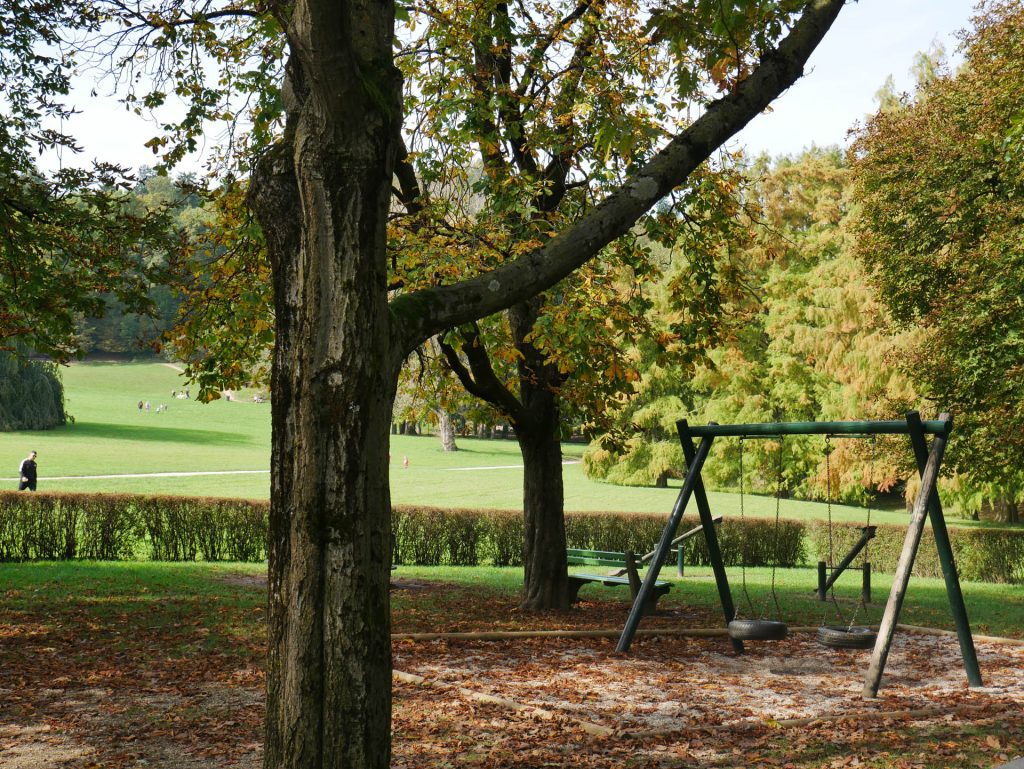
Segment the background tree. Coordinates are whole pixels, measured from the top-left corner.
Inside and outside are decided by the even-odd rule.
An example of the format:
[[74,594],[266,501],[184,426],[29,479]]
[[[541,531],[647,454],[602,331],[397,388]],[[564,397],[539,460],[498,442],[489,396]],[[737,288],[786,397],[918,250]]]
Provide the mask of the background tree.
[[133,255],[143,246],[156,250],[172,250],[177,244],[167,218],[158,209],[139,215],[130,210],[125,194],[132,182],[118,166],[94,162],[89,168],[63,168],[47,176],[36,167],[34,158],[45,152],[61,152],[70,157],[79,150],[72,136],[51,127],[71,118],[73,109],[64,104],[75,63],[74,52],[65,39],[69,34],[98,32],[101,16],[93,3],[0,3],[0,90],[4,95],[4,108],[0,116],[0,344],[15,337],[39,351],[62,361],[80,351],[75,328],[80,315],[103,316],[109,296],[131,311],[146,313],[152,310],[146,271],[140,269]]
[[51,429],[66,423],[63,388],[56,366],[51,363],[28,359],[31,352],[24,344],[15,340],[13,352],[0,352],[0,431]]
[[[672,49],[652,45],[647,19],[633,2],[559,3],[528,8],[501,3],[474,8],[486,14],[479,24],[463,24],[467,4],[458,0],[419,8],[406,54],[401,57],[412,126],[408,152],[424,184],[404,187],[408,216],[397,219],[392,243],[400,284],[407,290],[475,269],[489,269],[541,244],[586,213],[683,124],[682,106],[703,103],[709,83],[727,91],[764,50],[763,22],[771,13],[789,11],[749,5],[739,8],[697,4],[709,26],[666,13],[658,17],[658,32],[688,51],[689,58],[673,69]],[[469,392],[490,404],[513,426],[524,458],[525,573],[523,607],[568,609],[563,512],[561,439],[566,425],[582,424],[586,431],[602,426],[611,401],[638,377],[625,352],[629,340],[649,335],[646,289],[659,273],[649,251],[652,239],[671,243],[688,231],[701,231],[691,250],[694,273],[709,268],[696,259],[712,251],[712,223],[729,221],[727,179],[706,167],[694,174],[656,211],[640,218],[637,228],[612,242],[591,262],[544,294],[513,305],[502,317],[452,330],[439,338],[450,367]],[[711,324],[715,307],[714,279],[702,285],[678,282],[692,308],[692,336]]]
[[[679,478],[685,466],[674,423],[684,417],[696,423],[722,423],[886,418],[920,402],[906,374],[893,370],[890,359],[902,349],[909,334],[893,334],[859,261],[854,257],[849,221],[854,206],[850,173],[837,150],[815,150],[769,165],[763,158],[749,170],[749,182],[742,187],[743,210],[725,247],[717,255],[719,273],[725,276],[721,340],[694,364],[691,348],[660,355],[648,342],[637,349],[644,361],[638,397],[621,405],[615,432],[591,448],[584,460],[587,473],[616,483],[652,485],[672,474]],[[904,450],[880,447],[872,464],[870,448],[851,441],[837,441],[831,460],[833,494],[855,502],[876,488],[891,489],[909,473]],[[793,438],[786,441],[785,483],[790,493],[822,498],[828,489],[820,439]],[[745,445],[746,489],[774,490],[776,449],[756,440]],[[714,461],[708,463],[708,481],[726,489],[739,486],[738,442],[724,441],[713,447]],[[682,248],[672,279],[689,280],[687,250]],[[658,300],[655,313],[685,326],[685,319]]]
[[857,195],[863,209],[857,226],[858,254],[873,272],[874,285],[899,324],[925,329],[923,338],[898,361],[929,399],[956,414],[959,438],[951,447],[950,465],[974,480],[967,484],[1003,511],[1006,518],[1015,518],[1024,482],[1024,440],[1020,428],[1024,421],[1024,253],[1019,245],[1024,208],[1024,157],[1021,128],[1024,123],[1024,9],[1015,2],[987,2],[980,4],[973,28],[964,38],[965,63],[955,75],[943,68],[921,82],[899,107],[876,114],[864,128],[852,150]]

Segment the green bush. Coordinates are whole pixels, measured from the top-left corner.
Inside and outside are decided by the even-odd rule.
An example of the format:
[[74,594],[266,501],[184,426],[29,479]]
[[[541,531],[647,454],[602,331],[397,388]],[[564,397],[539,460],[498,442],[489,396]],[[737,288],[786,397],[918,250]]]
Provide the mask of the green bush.
[[[154,560],[218,560],[259,561],[266,558],[269,504],[264,501],[112,494],[65,494],[0,491],[0,561],[80,558],[118,560],[147,556]],[[418,506],[397,506],[392,515],[393,563],[423,565],[473,565],[520,566],[523,562],[524,522],[520,512],[496,510],[451,510]],[[729,566],[793,566],[828,558],[828,525],[824,522],[774,521],[748,518],[727,520],[716,528],[724,562]],[[956,529],[950,533],[961,579],[1024,584],[1024,529]],[[645,553],[654,549],[666,521],[664,514],[566,513],[567,547]],[[869,547],[870,559],[876,572],[894,573],[905,535],[906,527],[881,525]],[[916,575],[942,576],[930,529],[926,529],[915,564]],[[833,561],[838,561],[860,536],[860,527],[849,522],[833,525]],[[704,538],[698,535],[685,542],[684,563],[707,566],[709,559]],[[696,516],[685,518],[680,533],[698,525]]]
[[524,525],[522,513],[517,511],[487,511],[487,525],[485,539],[481,547],[480,557],[496,566],[522,566],[524,562]]
[[76,495],[74,503],[80,511],[77,557],[95,560],[125,560],[134,557],[137,544],[143,539],[145,532],[133,495]]
[[[806,564],[805,525],[801,522],[780,519],[777,526],[773,520],[751,518],[726,520],[718,525],[718,540],[724,563],[728,566],[767,566],[790,567]],[[704,537],[699,534],[686,542],[684,563],[696,565],[710,565],[710,558]],[[692,526],[697,524],[691,518]]]
[[0,351],[0,431],[51,429],[66,423],[63,387],[56,364],[30,359],[31,350],[20,342],[14,342],[13,351]]
[[201,557],[207,560],[259,561],[266,557],[269,505],[261,501],[109,494],[41,493],[2,491],[0,495],[0,560],[65,560],[79,558],[106,560],[130,559],[145,551],[152,560],[184,561]]
[[[949,534],[959,577],[965,580],[1018,584],[1024,583],[1024,529],[964,528],[952,528]],[[891,525],[878,525],[875,538],[868,545],[867,552],[874,572],[895,573],[906,535],[906,527]],[[915,560],[913,574],[925,577],[942,577],[942,572],[931,527],[924,530]],[[840,560],[859,538],[862,533],[856,523],[833,524],[832,541],[833,562]],[[828,525],[824,522],[809,523],[809,537],[814,560],[829,561]]]

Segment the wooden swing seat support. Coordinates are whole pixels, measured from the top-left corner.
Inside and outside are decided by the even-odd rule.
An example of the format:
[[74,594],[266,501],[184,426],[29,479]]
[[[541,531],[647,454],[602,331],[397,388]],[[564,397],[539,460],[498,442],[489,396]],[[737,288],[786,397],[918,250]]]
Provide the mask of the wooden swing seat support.
[[[887,434],[909,436],[921,480],[890,594],[874,646],[870,665],[865,680],[864,697],[876,697],[896,627],[926,518],[930,518],[969,684],[976,687],[983,685],[959,580],[936,486],[939,470],[952,425],[949,414],[941,414],[938,420],[923,421],[917,412],[907,412],[905,420],[881,421],[813,422],[691,426],[684,420],[678,421],[677,428],[687,465],[686,476],[619,639],[617,652],[628,651],[658,577],[691,497],[695,500],[718,590],[726,626],[735,618],[736,613],[701,474],[713,441],[718,437],[761,437],[795,435],[837,435],[860,436]],[[732,637],[731,642],[736,653],[743,653],[743,639]]]
[[832,575],[828,575],[829,567],[824,561],[818,561],[818,581],[817,596],[819,601],[825,601],[827,592],[834,584],[845,570],[862,570],[862,598],[865,603],[871,603],[871,565],[866,561],[862,567],[856,567],[851,565],[854,559],[875,536],[877,527],[873,526],[866,526],[862,529],[862,535],[838,565],[830,570]]

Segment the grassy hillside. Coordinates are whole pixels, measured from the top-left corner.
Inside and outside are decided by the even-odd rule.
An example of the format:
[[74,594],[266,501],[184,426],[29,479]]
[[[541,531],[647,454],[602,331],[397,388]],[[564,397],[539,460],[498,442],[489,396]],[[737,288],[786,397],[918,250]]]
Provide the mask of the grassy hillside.
[[[270,405],[249,400],[221,400],[207,404],[171,398],[172,391],[185,389],[186,383],[171,366],[149,363],[81,363],[63,369],[68,409],[75,422],[51,431],[0,433],[0,480],[13,488],[18,464],[31,448],[40,452],[40,489],[266,498],[269,494]],[[521,458],[515,441],[459,439],[459,452],[445,454],[434,437],[392,436],[391,492],[394,503],[513,509],[521,507],[522,481]],[[628,488],[598,483],[585,478],[579,463],[565,466],[565,507],[570,510],[603,510],[669,513],[679,489]],[[791,519],[825,518],[826,505],[783,500],[780,514]],[[116,478],[63,478],[70,476],[213,471],[248,471],[244,474],[177,477]],[[772,498],[747,496],[746,513],[753,516],[774,516],[775,502]],[[711,502],[715,512],[738,514],[738,496],[712,493]],[[834,505],[833,517],[838,520],[864,521],[864,509]],[[901,523],[907,519],[904,513],[874,511],[873,522]],[[583,451],[580,445],[565,445],[566,460],[573,463]],[[139,400],[152,404],[149,413],[136,408]],[[167,412],[156,413],[158,404],[168,404]]]

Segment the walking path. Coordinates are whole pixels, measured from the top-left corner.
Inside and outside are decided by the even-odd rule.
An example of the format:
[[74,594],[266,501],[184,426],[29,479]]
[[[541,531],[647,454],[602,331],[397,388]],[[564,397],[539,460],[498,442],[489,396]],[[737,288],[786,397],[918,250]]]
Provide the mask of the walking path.
[[[490,470],[513,469],[520,469],[524,468],[524,464],[511,464],[513,465],[490,466],[466,467],[447,468],[454,471],[477,471]],[[582,460],[568,460],[561,463],[563,466],[580,464]]]
[[[78,480],[85,479],[116,479],[139,478],[168,477],[183,477],[229,475],[264,474],[270,473],[269,469],[263,470],[236,470],[214,471],[192,471],[137,473],[92,475],[62,476],[40,476],[40,481]],[[2,479],[16,482],[17,478]]]
[[[62,476],[44,476],[39,479],[42,481],[84,480],[101,479],[122,479],[168,477],[184,477],[269,474],[270,469],[261,470],[235,470],[213,471],[180,471],[160,472]],[[510,465],[446,468],[455,471],[476,471],[510,469],[523,469],[523,464]],[[580,464],[579,460],[562,461],[563,465]],[[18,481],[17,477],[1,479],[5,481]]]

